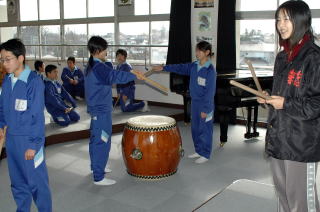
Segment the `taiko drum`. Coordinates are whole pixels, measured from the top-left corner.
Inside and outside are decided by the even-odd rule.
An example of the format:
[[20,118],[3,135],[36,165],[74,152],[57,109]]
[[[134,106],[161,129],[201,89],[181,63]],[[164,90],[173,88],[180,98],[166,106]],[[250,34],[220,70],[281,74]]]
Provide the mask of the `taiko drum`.
[[176,173],[180,159],[183,155],[182,143],[180,133],[175,120],[171,117],[151,115],[146,115],[144,116],[139,116],[131,118],[127,121],[122,138],[122,151],[125,164],[127,168],[127,172],[131,175],[141,178],[152,179],[166,177]]

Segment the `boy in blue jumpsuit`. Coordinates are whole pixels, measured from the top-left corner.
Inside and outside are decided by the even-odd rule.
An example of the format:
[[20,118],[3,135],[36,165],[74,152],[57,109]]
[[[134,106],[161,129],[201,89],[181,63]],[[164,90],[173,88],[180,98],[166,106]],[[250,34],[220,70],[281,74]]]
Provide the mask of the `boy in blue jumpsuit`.
[[75,59],[74,57],[70,57],[67,59],[67,63],[68,67],[65,67],[61,75],[61,80],[63,81],[63,85],[66,90],[72,97],[77,99],[84,98],[84,76],[82,70],[75,66]]
[[[120,105],[122,112],[132,112],[136,111],[140,109],[144,112],[149,111],[148,106],[146,101],[141,102],[137,103],[134,103],[135,91],[135,81],[131,81],[125,84],[117,84],[117,90],[118,98],[120,98]],[[130,64],[126,62],[127,54],[127,52],[123,49],[118,49],[116,52],[116,58],[118,62],[116,69],[118,71],[131,72],[132,68]]]
[[44,62],[40,60],[36,60],[34,64],[34,67],[36,72],[40,77],[43,81],[44,79],[44,75],[43,75],[45,71],[45,66]]
[[[78,113],[74,109],[76,106],[76,102],[65,89],[57,80],[58,76],[58,68],[54,65],[47,65],[45,69],[46,74],[47,78],[45,78],[45,105],[48,112],[56,123],[61,126],[68,126],[70,123],[79,121],[80,117]],[[66,104],[65,101],[68,101],[72,106],[72,107]]]
[[8,166],[13,196],[17,205],[17,211],[22,212],[30,212],[32,197],[39,211],[44,212],[52,212],[52,205],[51,194],[48,181],[48,175],[44,155],[45,130],[44,115],[44,83],[36,73],[32,71],[25,64],[25,45],[18,39],[11,39],[4,43],[0,46],[1,54],[1,60],[8,74],[5,78],[2,86],[2,90],[0,98],[0,137],[4,137],[3,128],[7,125],[6,138],[6,145]]
[[[108,45],[106,40],[98,36],[92,36],[88,42],[88,49],[90,53],[90,56],[87,67],[85,71],[85,94],[87,105],[87,110],[91,117],[90,134],[91,132],[89,147],[89,151],[91,162],[91,168],[93,172],[94,184],[99,185],[111,185],[117,182],[113,180],[105,178],[105,169],[108,159],[111,145],[112,123],[112,84],[119,83],[126,83],[137,78],[134,74],[125,72],[118,72],[109,67],[103,62],[107,54],[107,49]],[[144,79],[143,75],[139,73],[136,73],[139,79]]]
[[190,82],[189,87],[191,98],[191,118],[192,136],[195,149],[195,153],[188,156],[190,158],[199,158],[194,162],[199,163],[207,162],[210,157],[212,150],[213,125],[214,105],[214,98],[216,87],[216,73],[215,69],[211,63],[211,59],[212,51],[211,44],[205,41],[200,41],[196,47],[196,56],[199,61],[187,64],[183,64],[160,66],[153,67],[153,70],[158,71],[162,70],[190,76]]

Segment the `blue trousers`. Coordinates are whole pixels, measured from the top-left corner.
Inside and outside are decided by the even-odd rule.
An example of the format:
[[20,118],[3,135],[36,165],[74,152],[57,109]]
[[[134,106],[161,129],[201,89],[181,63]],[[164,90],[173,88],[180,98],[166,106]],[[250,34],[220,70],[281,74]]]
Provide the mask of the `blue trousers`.
[[68,126],[70,123],[79,121],[80,117],[78,113],[76,111],[72,110],[71,112],[67,113],[66,113],[63,111],[55,111],[54,113],[50,113],[52,117],[55,122],[56,123],[61,126]]
[[202,111],[200,110],[201,106],[202,106],[200,102],[196,102],[192,101],[191,106],[191,122],[192,136],[195,149],[195,152],[204,157],[208,159],[209,159],[212,151],[213,128],[213,112],[209,114],[207,114],[207,118],[201,118],[201,113]]
[[82,84],[73,85],[71,84],[66,84],[64,83],[63,85],[68,93],[73,97],[78,96],[84,98],[84,85]]
[[134,100],[132,99],[127,99],[127,102],[123,101],[122,97],[120,97],[120,105],[122,112],[133,112],[140,109],[144,107],[145,103],[144,102],[134,103]]
[[91,163],[91,168],[93,172],[94,181],[101,181],[104,177],[105,173],[105,169],[109,156],[111,145],[112,123],[111,111],[104,114],[92,115],[91,118],[90,131],[91,135],[90,136],[89,151]]
[[34,160],[25,160],[25,153],[28,148],[28,136],[21,136],[11,135],[7,132],[6,139],[6,150],[8,162],[8,166],[11,183],[11,188],[15,201],[17,205],[17,212],[30,212],[31,203],[33,199],[37,207],[39,212],[52,212],[52,205],[51,194],[49,186],[47,169],[46,164],[44,158],[44,147],[42,146],[38,147]]

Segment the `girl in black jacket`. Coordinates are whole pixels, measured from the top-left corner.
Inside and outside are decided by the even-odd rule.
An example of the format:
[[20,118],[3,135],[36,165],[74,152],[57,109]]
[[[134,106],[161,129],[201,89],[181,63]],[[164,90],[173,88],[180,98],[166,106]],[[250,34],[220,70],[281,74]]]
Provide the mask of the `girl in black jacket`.
[[311,26],[311,12],[308,6],[305,2],[292,0],[284,3],[278,8],[275,15],[276,21],[276,27],[279,37],[279,43],[282,48],[276,58],[274,69],[274,79],[271,100],[265,100],[258,97],[258,103],[266,103],[272,106],[269,111],[268,126],[266,138],[266,152],[270,157],[270,164],[274,182],[279,199],[279,212],[291,212],[320,211],[316,189],[316,179],[317,163],[320,159],[320,48],[314,44],[314,39]]

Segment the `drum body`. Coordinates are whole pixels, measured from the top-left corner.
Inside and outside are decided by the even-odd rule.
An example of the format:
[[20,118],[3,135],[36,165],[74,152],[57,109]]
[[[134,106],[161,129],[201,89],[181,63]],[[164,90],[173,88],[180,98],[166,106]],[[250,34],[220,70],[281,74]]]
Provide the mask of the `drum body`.
[[125,127],[122,139],[122,151],[125,164],[127,168],[127,172],[132,175],[140,178],[153,179],[170,176],[176,172],[181,156],[183,156],[183,152],[181,138],[179,130],[174,119],[169,117],[163,116],[148,115],[144,116],[140,116],[129,119]]

